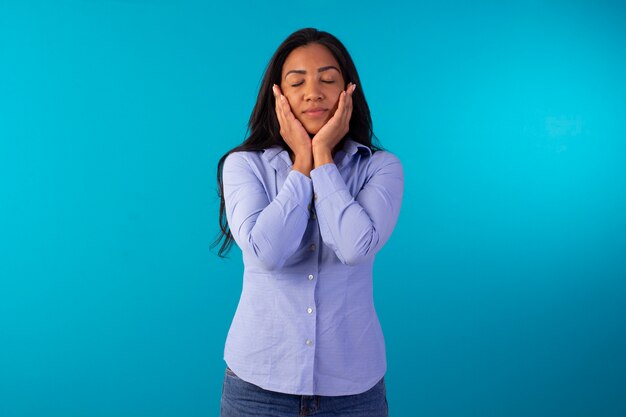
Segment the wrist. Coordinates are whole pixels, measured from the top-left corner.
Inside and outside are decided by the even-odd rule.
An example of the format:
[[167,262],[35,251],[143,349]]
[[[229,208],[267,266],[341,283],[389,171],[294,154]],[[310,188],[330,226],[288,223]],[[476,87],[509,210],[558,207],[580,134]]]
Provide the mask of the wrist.
[[314,167],[316,168],[319,166],[329,163],[335,163],[332,156],[332,152],[329,148],[325,147],[313,147],[313,155]]
[[313,168],[313,158],[311,154],[306,155],[295,155],[293,164],[292,169],[296,170],[302,173],[307,176],[310,176],[310,172]]

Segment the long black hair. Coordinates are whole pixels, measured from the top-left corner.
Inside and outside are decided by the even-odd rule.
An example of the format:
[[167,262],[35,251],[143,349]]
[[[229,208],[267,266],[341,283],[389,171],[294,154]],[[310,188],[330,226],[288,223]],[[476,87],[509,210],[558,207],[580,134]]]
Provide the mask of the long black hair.
[[383,148],[372,143],[373,136],[378,141],[372,130],[372,122],[370,112],[356,68],[352,59],[344,45],[334,36],[327,32],[318,30],[314,28],[303,28],[289,35],[280,45],[268,63],[261,84],[257,100],[248,123],[248,130],[250,134],[242,144],[232,149],[220,158],[217,169],[218,194],[220,198],[219,231],[216,239],[209,247],[214,248],[225,237],[218,253],[219,257],[225,257],[234,241],[228,225],[225,210],[222,175],[224,161],[229,154],[239,151],[260,151],[275,145],[279,145],[284,149],[290,149],[280,134],[280,126],[275,111],[275,100],[272,91],[272,84],[280,85],[283,65],[287,57],[295,48],[312,43],[318,43],[328,48],[339,64],[345,82],[344,91],[349,82],[353,82],[358,86],[352,96],[353,108],[349,124],[349,131],[342,141],[348,136],[353,140],[367,146],[374,152]]

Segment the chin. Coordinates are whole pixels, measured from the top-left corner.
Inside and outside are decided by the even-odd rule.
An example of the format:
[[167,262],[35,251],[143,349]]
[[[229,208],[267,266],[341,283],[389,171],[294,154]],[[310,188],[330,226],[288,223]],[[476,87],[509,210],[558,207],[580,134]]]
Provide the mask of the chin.
[[311,125],[305,126],[305,130],[310,134],[314,134],[313,135],[318,133],[327,121],[327,120],[324,121],[318,124]]
[[305,129],[309,135],[314,135],[318,133],[320,129],[320,127],[316,127],[312,128],[305,128]]

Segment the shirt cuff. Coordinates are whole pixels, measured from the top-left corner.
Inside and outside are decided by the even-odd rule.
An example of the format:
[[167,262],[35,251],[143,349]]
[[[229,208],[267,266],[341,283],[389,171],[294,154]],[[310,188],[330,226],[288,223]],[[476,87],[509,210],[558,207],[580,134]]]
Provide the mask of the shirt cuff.
[[348,190],[345,181],[341,175],[336,164],[332,163],[326,163],[310,171],[310,173],[313,184],[314,192],[314,200],[318,203],[324,200],[325,198],[334,193],[341,190]]
[[287,176],[283,187],[286,187],[289,192],[289,199],[293,201],[305,211],[309,216],[309,210],[308,206],[312,198],[313,189],[312,185],[312,181],[309,177],[297,170],[292,169]]

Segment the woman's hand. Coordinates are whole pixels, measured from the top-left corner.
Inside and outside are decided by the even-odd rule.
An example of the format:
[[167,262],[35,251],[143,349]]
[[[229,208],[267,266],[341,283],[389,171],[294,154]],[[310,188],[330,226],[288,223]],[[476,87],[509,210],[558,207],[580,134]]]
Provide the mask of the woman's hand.
[[302,124],[294,115],[286,97],[282,93],[279,86],[274,83],[273,89],[276,105],[276,113],[280,127],[280,134],[293,153],[296,160],[307,161],[311,161],[312,157],[312,149],[311,140],[308,133]]
[[349,131],[349,123],[352,111],[352,95],[357,85],[351,82],[346,89],[340,94],[339,99],[338,106],[334,114],[322,127],[313,138],[311,142],[316,167],[327,162],[334,162],[331,155],[334,148]]

